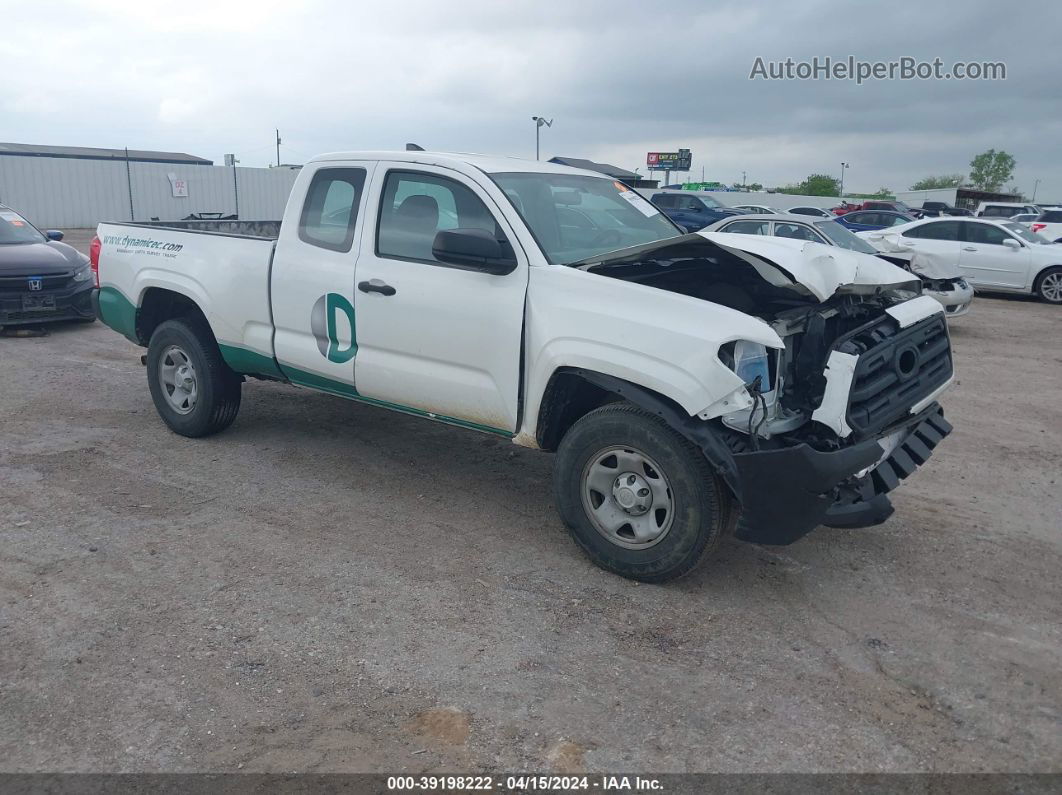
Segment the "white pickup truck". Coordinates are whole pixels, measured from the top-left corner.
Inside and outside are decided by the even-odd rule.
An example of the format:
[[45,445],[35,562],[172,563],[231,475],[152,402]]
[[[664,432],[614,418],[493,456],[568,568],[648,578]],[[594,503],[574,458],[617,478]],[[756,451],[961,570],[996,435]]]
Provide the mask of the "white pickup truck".
[[[195,437],[222,431],[236,418],[246,377],[281,381],[504,437],[526,447],[555,452],[554,500],[574,539],[598,565],[627,577],[659,583],[687,573],[729,532],[758,543],[789,544],[819,525],[862,527],[882,522],[893,512],[886,494],[925,461],[950,428],[936,399],[952,379],[951,343],[939,302],[921,295],[913,275],[875,257],[804,241],[721,233],[685,234],[637,192],[598,173],[515,159],[416,151],[320,155],[301,170],[275,238],[205,230],[206,225],[101,223],[91,255],[100,318],[146,350],[148,384],[159,415],[174,432]],[[270,226],[223,226],[262,233]]]

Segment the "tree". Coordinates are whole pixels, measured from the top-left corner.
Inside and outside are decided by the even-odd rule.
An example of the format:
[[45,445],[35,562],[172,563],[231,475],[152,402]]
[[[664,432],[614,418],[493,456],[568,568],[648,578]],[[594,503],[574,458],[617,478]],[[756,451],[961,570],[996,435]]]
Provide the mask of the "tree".
[[974,157],[970,164],[971,168],[970,180],[975,188],[985,191],[996,191],[1003,185],[1012,178],[1016,162],[1014,158],[1006,152],[992,149]]
[[745,186],[746,191],[755,192],[759,192],[763,190],[763,185],[760,183],[751,183]]
[[922,179],[910,186],[910,190],[924,190],[956,188],[961,186],[965,178],[963,174],[944,174],[946,175],[929,176]]
[[811,196],[840,196],[840,183],[836,178],[822,174],[812,174],[799,185],[799,193]]

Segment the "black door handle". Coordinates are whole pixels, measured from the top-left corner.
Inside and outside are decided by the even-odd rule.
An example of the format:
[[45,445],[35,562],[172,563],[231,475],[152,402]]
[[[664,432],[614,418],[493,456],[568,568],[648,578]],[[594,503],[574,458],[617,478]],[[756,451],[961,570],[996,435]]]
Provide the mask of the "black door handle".
[[379,280],[375,280],[368,281],[363,281],[358,284],[358,289],[363,292],[368,293],[375,292],[387,296],[392,296],[396,294],[396,289]]

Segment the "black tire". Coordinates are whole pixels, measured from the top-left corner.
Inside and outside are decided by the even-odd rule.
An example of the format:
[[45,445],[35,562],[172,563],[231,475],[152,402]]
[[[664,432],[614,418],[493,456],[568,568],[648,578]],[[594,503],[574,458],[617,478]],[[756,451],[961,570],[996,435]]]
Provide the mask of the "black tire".
[[[181,318],[163,322],[154,330],[149,343],[146,364],[150,392],[159,415],[171,430],[181,435],[195,438],[217,433],[228,427],[236,417],[241,403],[241,378],[225,364],[215,339],[205,322],[196,318]],[[163,381],[161,365],[163,357],[175,348],[184,353],[194,372],[195,398],[183,411],[176,409],[169,396],[172,392]]]
[[1054,266],[1046,269],[1041,273],[1037,277],[1034,288],[1035,295],[1041,300],[1051,304],[1057,305],[1062,304],[1062,294],[1055,289],[1047,289],[1048,283],[1054,288],[1059,280],[1062,280],[1062,266]]
[[[697,566],[725,534],[731,515],[728,495],[700,450],[658,417],[628,403],[612,403],[586,414],[569,429],[558,447],[554,471],[554,487],[557,509],[575,541],[595,564],[622,577],[656,584],[681,577]],[[669,499],[670,524],[659,539],[637,549],[633,538],[621,539],[620,534],[634,532],[628,526],[607,536],[590,513],[605,506],[619,516],[623,495],[609,497],[615,501],[608,506],[592,491],[590,475],[614,447],[646,456],[659,465],[659,474],[650,466],[648,477],[662,476]],[[623,464],[617,461],[617,473],[622,474]],[[618,488],[623,476],[613,481]],[[655,513],[655,504],[647,513]]]

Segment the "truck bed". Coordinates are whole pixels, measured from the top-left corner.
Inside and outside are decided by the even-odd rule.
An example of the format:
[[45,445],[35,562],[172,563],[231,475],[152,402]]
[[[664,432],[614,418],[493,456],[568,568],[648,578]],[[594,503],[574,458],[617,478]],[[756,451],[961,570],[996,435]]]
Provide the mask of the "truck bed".
[[270,299],[270,273],[276,234],[265,236],[270,223],[279,228],[279,222],[253,222],[201,220],[140,223],[101,223],[97,231],[101,244],[99,272],[99,308],[105,322],[143,345],[136,327],[137,310],[160,298],[159,291],[176,291],[195,302],[206,318],[226,358],[235,369],[241,369],[236,352],[273,361],[273,335]]

